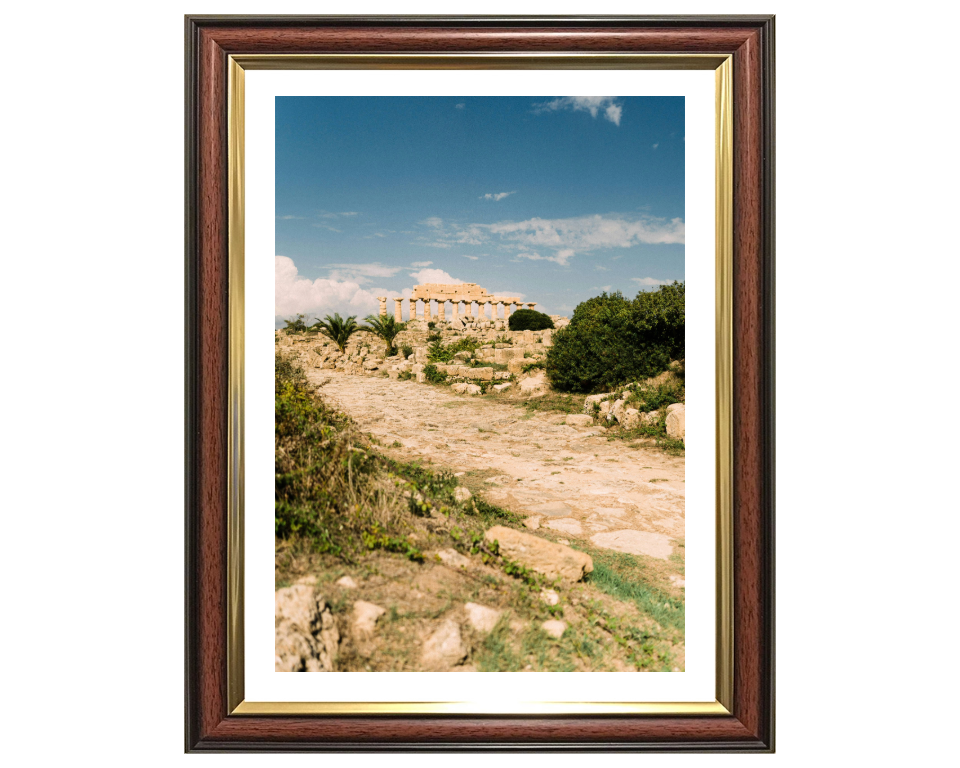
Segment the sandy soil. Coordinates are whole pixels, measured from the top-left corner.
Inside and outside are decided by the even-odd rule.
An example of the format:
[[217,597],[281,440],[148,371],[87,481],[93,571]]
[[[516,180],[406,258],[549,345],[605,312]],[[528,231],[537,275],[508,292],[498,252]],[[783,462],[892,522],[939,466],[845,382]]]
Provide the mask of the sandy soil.
[[684,531],[684,458],[670,456],[655,448],[632,447],[621,440],[609,439],[602,427],[575,427],[564,424],[565,414],[530,412],[520,406],[492,399],[454,394],[449,388],[373,377],[350,376],[326,370],[309,370],[308,377],[322,388],[322,393],[358,422],[361,429],[379,439],[389,455],[448,468],[459,475],[460,482],[500,506],[530,517],[529,526],[548,528],[567,538],[588,541],[594,546],[667,560],[674,553],[682,554]]

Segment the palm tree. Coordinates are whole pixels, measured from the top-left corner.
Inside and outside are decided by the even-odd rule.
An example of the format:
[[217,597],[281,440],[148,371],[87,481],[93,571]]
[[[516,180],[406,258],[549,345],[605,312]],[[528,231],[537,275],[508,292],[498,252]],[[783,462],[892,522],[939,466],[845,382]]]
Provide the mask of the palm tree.
[[405,330],[406,324],[401,322],[397,322],[394,316],[380,316],[368,315],[365,320],[366,324],[361,330],[366,330],[381,338],[385,342],[387,347],[386,354],[389,358],[395,351],[393,345],[393,341],[399,333]]
[[337,312],[333,316],[327,315],[323,321],[319,320],[311,327],[317,329],[321,333],[331,339],[338,347],[341,353],[345,352],[346,345],[350,336],[359,329],[355,320],[357,316],[350,316],[346,319],[342,318]]

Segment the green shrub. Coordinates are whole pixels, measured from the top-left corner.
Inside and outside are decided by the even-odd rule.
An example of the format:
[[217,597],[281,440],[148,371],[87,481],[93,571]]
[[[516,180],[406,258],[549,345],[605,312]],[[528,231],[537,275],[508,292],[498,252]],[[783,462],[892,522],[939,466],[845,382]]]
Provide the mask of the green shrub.
[[553,322],[549,316],[543,313],[528,309],[519,309],[510,316],[508,323],[510,331],[533,330],[541,330],[554,328]]
[[547,353],[546,372],[552,386],[557,390],[586,393],[607,391],[626,382],[655,376],[668,368],[671,360],[683,358],[685,333],[684,284],[675,282],[652,292],[640,292],[633,301],[625,299],[620,292],[609,294],[605,292],[578,305],[569,325],[557,332]]
[[447,377],[446,373],[442,372],[433,364],[429,364],[425,366],[423,371],[428,381],[435,383],[441,383],[445,381]]
[[431,322],[428,322],[428,329],[433,330],[436,326],[436,322],[432,321],[429,321]]
[[305,315],[301,313],[292,318],[284,320],[285,326],[283,330],[287,331],[289,333],[301,333],[306,331],[307,327],[305,323]]
[[449,345],[443,345],[439,338],[433,341],[428,348],[428,361],[433,362],[447,362],[453,359],[454,355],[459,352],[465,351],[474,352],[480,345],[478,341],[471,337],[464,337]]
[[402,354],[404,358],[408,358],[409,356],[413,354],[413,350],[412,346],[408,345],[403,345],[401,349]]

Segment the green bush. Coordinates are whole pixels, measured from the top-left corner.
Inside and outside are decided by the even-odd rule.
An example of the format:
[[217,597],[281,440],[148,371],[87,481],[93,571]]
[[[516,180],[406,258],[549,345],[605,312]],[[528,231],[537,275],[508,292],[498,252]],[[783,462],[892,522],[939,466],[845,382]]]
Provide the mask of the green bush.
[[413,347],[409,345],[403,345],[401,349],[402,354],[404,358],[408,358],[409,356],[413,354]]
[[684,284],[675,282],[652,292],[640,292],[633,301],[625,299],[620,292],[609,294],[605,292],[578,305],[569,325],[556,333],[547,354],[545,369],[552,386],[559,391],[587,393],[608,391],[621,384],[657,375],[668,368],[671,360],[684,358],[685,323],[684,300]]
[[519,309],[510,316],[508,323],[510,331],[533,330],[541,330],[554,328],[553,322],[549,316],[543,313],[528,309]]
[[480,345],[478,341],[471,337],[464,337],[449,345],[443,345],[439,338],[432,342],[428,348],[428,361],[433,362],[448,362],[453,359],[455,354],[462,351],[474,352]]
[[429,364],[425,366],[423,371],[428,381],[435,383],[441,383],[445,381],[447,377],[447,374],[442,372],[433,364]]

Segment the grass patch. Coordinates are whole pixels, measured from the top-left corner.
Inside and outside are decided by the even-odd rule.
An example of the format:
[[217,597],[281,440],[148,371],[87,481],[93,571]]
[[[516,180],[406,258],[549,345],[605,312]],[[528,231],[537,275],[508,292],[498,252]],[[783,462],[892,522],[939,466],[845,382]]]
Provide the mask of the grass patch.
[[633,602],[642,611],[663,626],[683,630],[685,625],[685,604],[683,600],[671,597],[658,588],[649,586],[646,582],[640,579],[636,562],[631,556],[621,553],[602,553],[591,549],[590,553],[593,558],[594,570],[587,577],[587,582],[593,585],[606,594],[621,600]]

